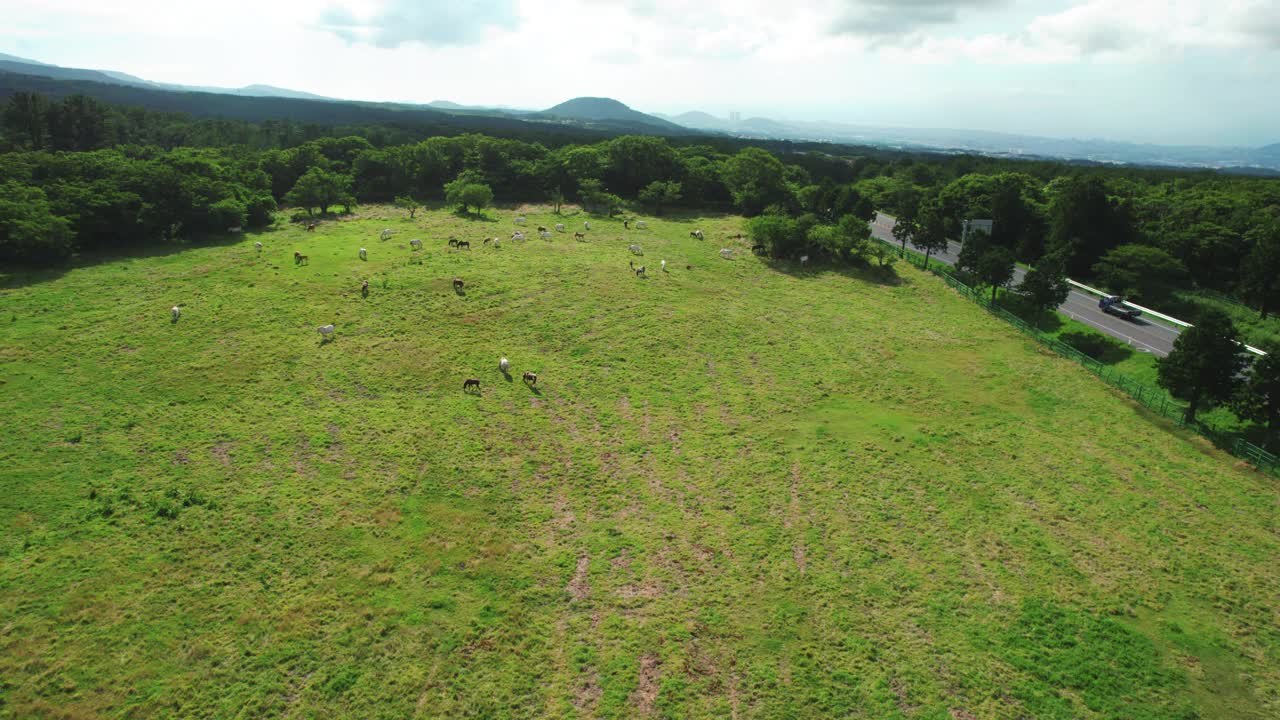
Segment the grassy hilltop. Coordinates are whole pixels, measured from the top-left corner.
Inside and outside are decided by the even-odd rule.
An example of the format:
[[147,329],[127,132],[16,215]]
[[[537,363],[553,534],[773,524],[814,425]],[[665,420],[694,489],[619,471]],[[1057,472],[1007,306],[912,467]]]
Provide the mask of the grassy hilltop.
[[[896,276],[771,262],[749,255],[738,217],[651,219],[643,232],[593,217],[587,242],[536,239],[535,226],[583,221],[525,207],[531,240],[494,249],[478,241],[511,234],[514,211],[489,211],[490,222],[373,207],[309,233],[291,225],[221,245],[79,267],[57,276],[9,276],[0,293],[0,433],[0,717],[283,717],[1260,718],[1280,716],[1280,503],[1274,482],[1154,420],[1079,368],[1044,352],[928,275],[899,264]],[[627,243],[644,246],[648,280],[629,273]],[[446,247],[450,234],[473,242],[470,252]],[[480,395],[462,394],[465,377],[482,379]],[[335,323],[334,341],[322,344],[315,327]],[[510,381],[496,370],[500,355],[512,360]],[[540,373],[536,390],[519,380],[526,369]]]

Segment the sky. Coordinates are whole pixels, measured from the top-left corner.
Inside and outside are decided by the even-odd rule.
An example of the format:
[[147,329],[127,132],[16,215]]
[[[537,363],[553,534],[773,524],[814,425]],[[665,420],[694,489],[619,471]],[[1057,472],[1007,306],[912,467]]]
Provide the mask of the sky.
[[581,95],[613,97],[641,111],[674,114],[692,110],[787,120],[822,120],[881,126],[991,130],[1041,136],[1174,144],[1254,146],[1280,142],[1280,0],[429,0],[223,0],[212,2],[5,0],[0,52],[69,67],[116,70],[158,82],[235,87],[260,83],[348,99],[421,103],[435,100],[541,109]]

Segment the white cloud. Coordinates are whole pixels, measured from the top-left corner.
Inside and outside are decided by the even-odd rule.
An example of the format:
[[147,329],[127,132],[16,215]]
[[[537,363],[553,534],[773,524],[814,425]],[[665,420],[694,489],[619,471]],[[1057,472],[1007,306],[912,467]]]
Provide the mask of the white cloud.
[[366,43],[381,48],[395,48],[407,43],[417,43],[432,47],[471,45],[481,41],[488,29],[516,30],[520,21],[514,0],[386,0],[370,13],[362,15],[343,5],[331,6],[322,12],[315,27],[332,33],[349,44]]
[[924,28],[949,25],[958,21],[962,13],[999,8],[1008,4],[1008,0],[843,0],[841,9],[831,28],[832,33],[881,39],[909,35]]

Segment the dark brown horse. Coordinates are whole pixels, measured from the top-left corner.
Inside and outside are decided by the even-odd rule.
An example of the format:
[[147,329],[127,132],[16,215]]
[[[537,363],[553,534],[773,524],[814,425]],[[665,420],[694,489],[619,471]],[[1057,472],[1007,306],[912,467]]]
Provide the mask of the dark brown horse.
[[463,389],[466,393],[474,387],[475,392],[479,393],[481,388],[480,385],[481,381],[479,379],[469,378],[464,380]]
[[449,238],[448,243],[449,247],[455,247],[458,245],[458,241],[454,238]]
[[300,253],[300,252],[295,251],[294,258],[295,256],[295,265],[309,264],[309,257]]
[[464,241],[458,241],[456,245],[458,249],[466,248],[466,249],[470,250],[471,245],[469,241],[462,240]]
[[461,292],[464,288],[464,282],[460,277],[456,277],[452,279],[452,284],[455,291]]
[[306,226],[306,231],[311,232],[315,230],[318,224],[317,222],[309,222]]
[[536,385],[537,381],[537,374],[533,372],[524,372],[522,376],[522,380],[527,383],[531,385]]
[[367,279],[362,282],[361,291],[362,297],[368,297],[369,291],[369,283]]

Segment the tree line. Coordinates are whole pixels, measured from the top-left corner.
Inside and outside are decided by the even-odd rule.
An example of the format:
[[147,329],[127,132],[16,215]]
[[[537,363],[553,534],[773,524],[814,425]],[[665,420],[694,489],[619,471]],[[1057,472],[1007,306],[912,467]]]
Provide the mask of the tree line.
[[0,110],[0,260],[50,262],[76,251],[182,240],[198,234],[269,221],[273,202],[321,212],[365,202],[446,200],[446,186],[486,186],[496,202],[576,202],[592,212],[615,213],[628,203],[658,213],[679,207],[719,208],[765,219],[754,225],[756,241],[774,256],[814,255],[856,260],[878,251],[854,223],[882,210],[896,215],[898,240],[930,254],[959,236],[965,219],[990,218],[994,232],[967,237],[960,268],[994,289],[1008,285],[1014,261],[1034,267],[1021,289],[1045,308],[1065,291],[1064,275],[1094,281],[1138,301],[1159,303],[1177,289],[1205,288],[1242,297],[1265,315],[1280,305],[1280,181],[1204,172],[1136,169],[899,152],[816,144],[773,142],[751,144],[726,138],[673,138],[560,133],[541,138],[472,133],[419,137],[437,129],[402,125],[329,126],[285,120],[198,120],[182,114],[112,106],[78,94],[55,101],[32,92],[15,92]]

